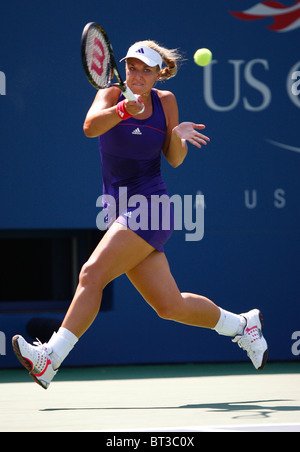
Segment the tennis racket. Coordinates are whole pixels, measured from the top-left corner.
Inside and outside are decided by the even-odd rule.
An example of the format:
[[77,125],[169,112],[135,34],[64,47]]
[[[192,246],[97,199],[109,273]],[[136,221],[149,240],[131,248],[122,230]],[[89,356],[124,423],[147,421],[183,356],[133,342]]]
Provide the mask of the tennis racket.
[[[96,23],[92,22],[87,24],[84,28],[81,40],[81,54],[83,67],[86,75],[90,83],[97,89],[104,89],[113,86],[118,86],[126,98],[131,101],[137,101],[137,98],[123,81],[117,67],[111,44],[107,35],[104,29]],[[115,75],[118,82],[117,84],[111,83]]]

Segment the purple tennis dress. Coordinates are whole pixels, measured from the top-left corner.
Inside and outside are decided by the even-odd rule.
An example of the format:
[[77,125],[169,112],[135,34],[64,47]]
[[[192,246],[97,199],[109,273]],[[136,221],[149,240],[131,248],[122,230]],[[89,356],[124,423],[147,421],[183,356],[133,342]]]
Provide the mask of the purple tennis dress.
[[[159,251],[164,251],[164,245],[172,234],[174,227],[174,221],[173,212],[166,186],[161,176],[161,154],[167,128],[166,120],[161,102],[155,89],[151,91],[153,110],[151,118],[140,120],[133,117],[121,122],[104,134],[99,137],[99,146],[102,166],[103,190],[104,208],[107,212],[107,222],[109,228],[115,220],[125,225],[131,229],[151,245]],[[115,209],[111,208],[111,199],[115,200]],[[125,99],[121,93],[119,100]]]

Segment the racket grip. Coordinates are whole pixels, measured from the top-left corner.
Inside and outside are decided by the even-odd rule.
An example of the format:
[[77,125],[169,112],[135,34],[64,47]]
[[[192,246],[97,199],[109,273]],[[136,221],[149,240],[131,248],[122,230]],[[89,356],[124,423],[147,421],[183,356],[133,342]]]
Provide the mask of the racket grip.
[[[124,97],[125,97],[130,101],[138,101],[138,99],[136,95],[132,92],[128,86],[126,86],[126,88],[124,92],[123,93]],[[145,108],[144,106],[143,109],[137,114],[140,114],[144,112]]]

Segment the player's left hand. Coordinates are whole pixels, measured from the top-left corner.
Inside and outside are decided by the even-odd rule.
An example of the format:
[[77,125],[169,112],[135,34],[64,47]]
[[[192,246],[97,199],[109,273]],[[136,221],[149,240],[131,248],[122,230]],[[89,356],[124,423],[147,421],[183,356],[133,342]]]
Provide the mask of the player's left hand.
[[201,145],[206,145],[210,140],[210,138],[200,133],[196,129],[200,130],[205,128],[206,126],[202,124],[197,124],[190,122],[183,122],[177,126],[173,129],[173,133],[175,133],[181,140],[182,147],[185,148],[186,142],[187,141],[199,148],[201,148]]

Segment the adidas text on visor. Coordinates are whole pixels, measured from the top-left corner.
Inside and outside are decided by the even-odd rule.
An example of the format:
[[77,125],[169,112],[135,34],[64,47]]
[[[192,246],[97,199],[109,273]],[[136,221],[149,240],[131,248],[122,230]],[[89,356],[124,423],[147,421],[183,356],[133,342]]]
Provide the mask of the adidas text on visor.
[[120,62],[125,60],[128,58],[136,58],[142,61],[150,67],[154,67],[158,65],[161,70],[163,62],[161,55],[159,53],[152,49],[143,45],[135,44],[134,45],[130,47],[128,51],[126,56],[122,59],[121,58]]

